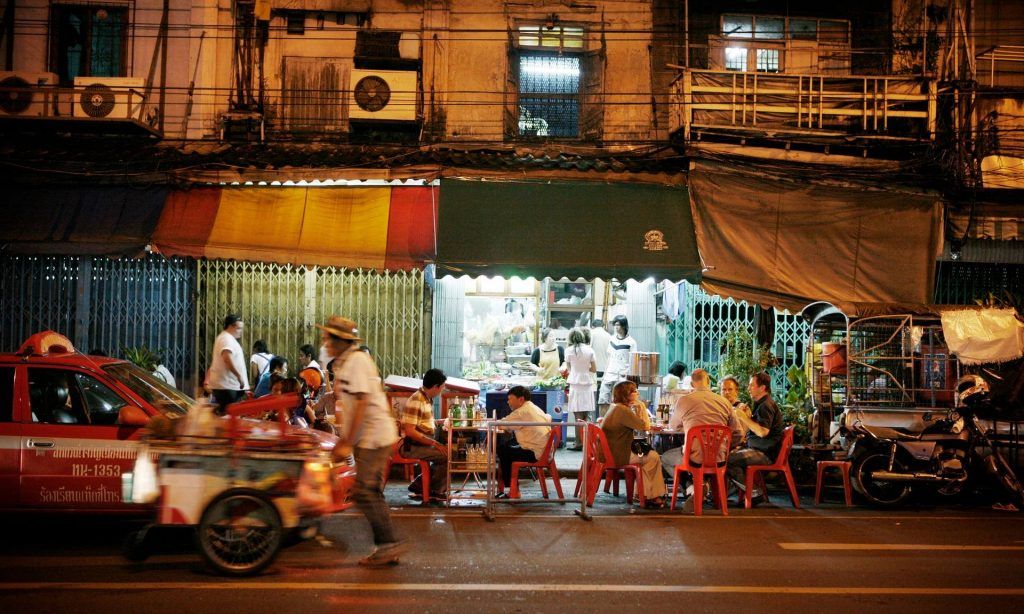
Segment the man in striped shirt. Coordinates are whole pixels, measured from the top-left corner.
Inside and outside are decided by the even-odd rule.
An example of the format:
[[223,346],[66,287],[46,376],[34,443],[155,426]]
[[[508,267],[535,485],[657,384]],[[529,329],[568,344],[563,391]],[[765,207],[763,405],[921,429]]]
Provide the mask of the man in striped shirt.
[[[433,408],[433,399],[441,394],[445,386],[446,376],[440,369],[430,369],[424,374],[421,388],[408,399],[400,417],[402,435],[406,438],[400,455],[410,458],[426,460],[430,462],[430,492],[432,498],[444,498],[446,492],[448,451],[446,446],[435,439],[436,431]],[[419,475],[408,487],[413,496],[422,492],[421,479]]]

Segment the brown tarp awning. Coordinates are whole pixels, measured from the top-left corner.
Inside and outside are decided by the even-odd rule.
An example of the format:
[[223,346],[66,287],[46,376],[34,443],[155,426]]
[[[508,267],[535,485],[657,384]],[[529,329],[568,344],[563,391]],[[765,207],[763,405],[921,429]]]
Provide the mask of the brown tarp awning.
[[725,168],[710,162],[700,162],[690,176],[690,193],[699,250],[706,268],[701,284],[707,292],[797,312],[812,301],[826,300],[840,307],[851,302],[928,303],[932,299],[935,261],[941,247],[942,209],[938,196],[786,181]]
[[27,187],[12,186],[5,189],[4,221],[0,226],[0,249],[9,253],[97,256],[138,256],[150,242],[167,194],[167,189],[162,187],[137,188],[123,187],[65,187],[61,186]]

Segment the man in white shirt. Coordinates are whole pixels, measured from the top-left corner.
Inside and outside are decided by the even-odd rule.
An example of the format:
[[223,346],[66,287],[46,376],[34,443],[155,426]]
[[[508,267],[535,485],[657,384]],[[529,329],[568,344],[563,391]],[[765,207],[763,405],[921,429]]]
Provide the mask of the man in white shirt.
[[612,323],[615,333],[610,339],[606,354],[607,360],[598,399],[601,415],[606,414],[612,399],[612,390],[615,384],[626,379],[629,370],[631,353],[637,351],[637,342],[628,334],[629,324],[626,317],[621,315],[613,318]]
[[242,348],[238,341],[242,335],[244,324],[240,315],[230,314],[225,317],[223,330],[216,338],[213,350],[211,363],[207,376],[206,387],[211,390],[218,414],[224,414],[228,405],[251,396],[251,392],[245,368],[245,362]]
[[[516,432],[517,444],[500,444],[497,450],[499,461],[499,496],[504,496],[503,488],[511,483],[511,467],[514,462],[535,462],[540,459],[549,438],[551,429],[543,426],[509,426],[504,429]],[[531,395],[530,390],[523,386],[514,386],[508,392],[508,404],[512,412],[500,421],[505,422],[550,422],[552,418],[530,401]]]
[[339,429],[342,434],[335,447],[333,456],[336,461],[346,460],[354,453],[356,464],[356,480],[354,497],[359,508],[370,524],[373,532],[375,547],[374,552],[358,561],[363,565],[378,567],[398,563],[400,555],[407,549],[407,542],[399,538],[393,527],[388,508],[383,496],[386,463],[398,439],[397,427],[385,395],[379,373],[371,357],[358,349],[361,338],[356,324],[353,320],[333,315],[325,326],[316,325],[322,332],[322,340],[333,358],[334,388],[342,422]]
[[591,346],[594,351],[597,373],[597,377],[600,381],[607,364],[608,345],[611,337],[609,333],[605,330],[603,321],[599,319],[592,320],[590,333],[591,337]]

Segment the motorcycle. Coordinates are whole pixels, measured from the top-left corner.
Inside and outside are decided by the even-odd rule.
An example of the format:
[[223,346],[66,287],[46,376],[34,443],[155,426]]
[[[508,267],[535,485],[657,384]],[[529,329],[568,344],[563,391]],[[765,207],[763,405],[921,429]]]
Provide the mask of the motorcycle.
[[948,411],[945,417],[934,421],[932,415],[925,414],[925,423],[932,423],[919,432],[910,433],[886,427],[864,425],[861,420],[853,421],[848,437],[854,440],[849,452],[853,463],[851,475],[854,488],[871,504],[886,507],[896,506],[905,502],[917,488],[928,487],[945,496],[958,495],[972,481],[981,477],[983,471],[994,477],[1018,509],[1024,509],[1024,491],[1010,464],[993,444],[988,431],[981,423],[976,414],[989,403],[989,387],[984,379],[976,375],[966,375],[957,384],[958,402],[955,408]]

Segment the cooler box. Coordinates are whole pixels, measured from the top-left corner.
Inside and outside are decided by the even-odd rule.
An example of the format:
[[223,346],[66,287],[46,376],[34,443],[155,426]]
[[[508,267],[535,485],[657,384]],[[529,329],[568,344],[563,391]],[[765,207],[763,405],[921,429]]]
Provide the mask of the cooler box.
[[418,378],[408,377],[402,376],[390,375],[385,378],[383,383],[386,389],[398,392],[416,392],[422,385],[422,380]]
[[[551,417],[553,422],[567,423],[567,415],[565,411],[567,399],[563,390],[531,390],[531,401]],[[485,405],[488,418],[495,410],[497,419],[505,418],[511,411],[508,405],[508,390],[488,391],[485,397]],[[562,443],[566,441],[567,427],[562,425],[561,431]]]

